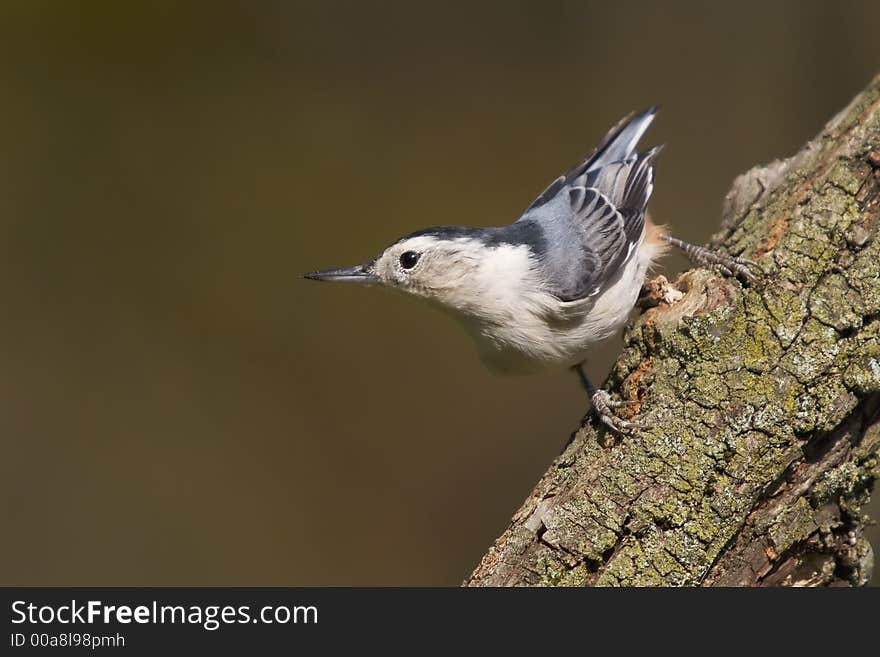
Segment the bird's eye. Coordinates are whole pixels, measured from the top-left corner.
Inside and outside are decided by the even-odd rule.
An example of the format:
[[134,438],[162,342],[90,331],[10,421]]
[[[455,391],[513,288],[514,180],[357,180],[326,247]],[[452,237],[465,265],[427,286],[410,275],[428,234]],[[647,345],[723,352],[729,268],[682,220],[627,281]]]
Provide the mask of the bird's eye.
[[406,251],[400,255],[399,260],[400,264],[403,269],[412,269],[417,263],[420,257],[419,253],[412,251]]

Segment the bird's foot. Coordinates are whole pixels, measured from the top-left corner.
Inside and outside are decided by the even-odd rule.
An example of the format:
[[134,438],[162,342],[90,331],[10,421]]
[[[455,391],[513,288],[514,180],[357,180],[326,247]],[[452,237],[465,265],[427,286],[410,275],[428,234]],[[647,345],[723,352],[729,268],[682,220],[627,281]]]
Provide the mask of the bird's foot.
[[670,244],[682,250],[694,265],[711,269],[715,269],[726,276],[740,278],[751,283],[757,279],[755,271],[760,272],[760,266],[754,261],[741,257],[731,256],[702,246],[691,244],[670,236],[667,238]]
[[697,246],[694,253],[690,257],[695,264],[703,267],[716,269],[726,276],[741,278],[749,282],[755,281],[758,277],[751,269],[760,270],[756,262],[745,258],[729,256],[720,252]]
[[639,422],[625,419],[618,414],[616,409],[633,405],[637,402],[631,401],[621,401],[612,399],[610,395],[607,391],[599,389],[594,392],[591,397],[592,406],[600,421],[617,433],[627,433],[646,428],[644,425]]

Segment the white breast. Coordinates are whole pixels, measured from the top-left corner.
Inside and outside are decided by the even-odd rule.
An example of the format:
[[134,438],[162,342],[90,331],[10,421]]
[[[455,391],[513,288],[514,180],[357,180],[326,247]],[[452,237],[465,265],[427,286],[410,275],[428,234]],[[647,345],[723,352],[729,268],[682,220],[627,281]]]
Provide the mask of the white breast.
[[552,295],[540,291],[535,264],[526,247],[505,246],[498,249],[498,254],[484,267],[485,284],[473,289],[481,298],[473,299],[468,312],[461,317],[466,329],[475,339],[481,358],[490,369],[498,373],[513,374],[527,373],[551,367],[569,367],[583,361],[590,346],[616,333],[627,320],[636,302],[649,267],[660,249],[654,242],[643,238],[616,280],[598,295],[574,302],[562,302]]

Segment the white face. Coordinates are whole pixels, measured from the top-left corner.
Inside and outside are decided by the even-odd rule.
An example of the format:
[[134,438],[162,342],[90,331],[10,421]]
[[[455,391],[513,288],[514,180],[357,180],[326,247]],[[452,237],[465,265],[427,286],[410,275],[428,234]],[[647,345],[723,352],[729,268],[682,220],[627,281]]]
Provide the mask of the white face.
[[467,280],[479,265],[479,251],[472,247],[468,239],[441,240],[428,234],[404,239],[386,249],[373,265],[373,271],[380,283],[423,297],[454,306],[456,291],[467,284]]
[[388,248],[375,260],[369,263],[352,267],[311,272],[305,277],[318,280],[374,284],[378,283],[431,301],[464,315],[498,323],[508,321],[524,301],[524,296],[540,287],[535,280],[536,265],[527,246],[504,244],[489,246],[477,239],[466,236],[443,236],[423,234],[403,238]]

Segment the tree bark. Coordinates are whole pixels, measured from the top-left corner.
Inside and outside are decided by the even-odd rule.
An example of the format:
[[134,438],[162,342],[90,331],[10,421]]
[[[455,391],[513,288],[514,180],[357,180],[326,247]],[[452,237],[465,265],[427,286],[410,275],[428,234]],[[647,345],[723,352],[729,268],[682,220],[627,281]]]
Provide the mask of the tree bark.
[[713,247],[756,260],[765,274],[747,286],[704,269],[686,272],[673,285],[655,281],[651,286],[664,299],[641,315],[624,333],[625,347],[607,382],[608,389],[633,402],[632,413],[649,428],[623,437],[612,435],[590,415],[550,467],[465,585],[862,585],[870,578],[874,555],[862,532],[866,522],[861,510],[880,471],[880,241],[880,75],[795,156],[739,175],[724,203],[722,231],[713,238]]

